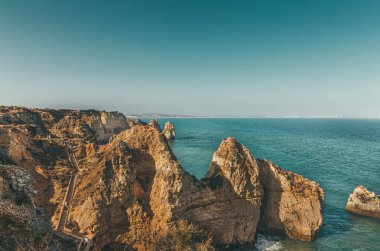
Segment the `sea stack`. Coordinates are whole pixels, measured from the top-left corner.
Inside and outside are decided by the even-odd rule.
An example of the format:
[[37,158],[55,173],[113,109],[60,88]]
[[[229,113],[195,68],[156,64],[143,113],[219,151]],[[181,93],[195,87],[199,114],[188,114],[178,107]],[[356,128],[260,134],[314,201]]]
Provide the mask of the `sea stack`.
[[347,210],[353,213],[357,214],[376,218],[380,219],[380,197],[373,192],[368,191],[366,187],[360,185],[356,187],[350,195],[347,202],[346,207]]
[[253,248],[257,225],[260,217],[260,207],[263,194],[262,186],[259,181],[259,169],[256,160],[245,146],[241,144],[232,136],[223,140],[218,148],[213,155],[212,160],[207,175],[203,180],[211,190],[216,200],[212,203],[208,203],[203,206],[199,206],[194,210],[188,210],[185,218],[189,218],[198,225],[212,233],[213,240],[217,243],[224,244],[231,244],[240,246],[243,250]]
[[167,123],[166,121],[163,132],[165,136],[168,141],[171,141],[175,139],[175,135],[174,126],[169,120]]
[[295,173],[288,171],[282,169],[270,161],[261,159],[257,159],[260,172],[260,181],[263,187],[264,192],[264,196],[261,208],[261,215],[259,225],[259,231],[269,234],[279,234],[287,236],[290,238],[306,241],[310,241],[314,239],[322,224],[322,202],[324,198],[324,192],[317,182],[308,179]]

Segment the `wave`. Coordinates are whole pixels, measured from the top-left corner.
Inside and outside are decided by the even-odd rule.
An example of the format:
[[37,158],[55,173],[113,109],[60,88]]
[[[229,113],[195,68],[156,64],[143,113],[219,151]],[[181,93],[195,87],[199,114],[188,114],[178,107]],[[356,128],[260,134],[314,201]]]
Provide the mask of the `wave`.
[[281,242],[277,240],[272,240],[268,238],[263,235],[259,234],[257,237],[257,242],[255,246],[257,251],[272,251],[279,250],[283,247]]

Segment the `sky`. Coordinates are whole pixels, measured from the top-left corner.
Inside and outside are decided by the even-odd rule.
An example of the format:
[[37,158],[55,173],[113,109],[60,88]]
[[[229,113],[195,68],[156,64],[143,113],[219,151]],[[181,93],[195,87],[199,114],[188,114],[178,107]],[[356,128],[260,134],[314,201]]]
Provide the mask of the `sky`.
[[194,115],[225,116],[342,116],[380,117],[380,1],[356,0],[264,0],[260,1],[200,0],[147,1],[143,0],[124,1],[42,0],[0,0],[0,105],[20,105],[29,107],[116,110],[126,113],[170,113]]

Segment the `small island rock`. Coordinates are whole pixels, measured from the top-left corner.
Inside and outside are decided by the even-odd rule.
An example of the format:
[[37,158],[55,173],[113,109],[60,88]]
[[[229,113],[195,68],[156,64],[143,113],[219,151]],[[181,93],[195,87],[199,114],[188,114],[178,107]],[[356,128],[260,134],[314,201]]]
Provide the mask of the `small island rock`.
[[164,128],[163,133],[169,142],[170,141],[175,139],[175,136],[174,125],[169,121],[165,123],[165,127]]
[[371,217],[374,217],[380,219],[380,197],[373,192],[368,191],[366,187],[362,186],[357,186],[354,190],[350,195],[347,202],[346,207],[347,210],[353,213]]

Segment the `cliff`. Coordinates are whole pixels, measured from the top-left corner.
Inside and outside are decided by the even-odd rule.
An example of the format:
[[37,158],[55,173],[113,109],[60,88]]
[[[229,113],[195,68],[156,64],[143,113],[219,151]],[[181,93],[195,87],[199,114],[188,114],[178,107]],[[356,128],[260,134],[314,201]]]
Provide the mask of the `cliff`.
[[51,227],[48,216],[44,214],[43,209],[35,205],[34,199],[37,192],[33,188],[34,183],[30,174],[21,167],[5,165],[0,165],[0,194],[1,198],[0,209],[0,250],[75,250],[78,244],[78,240],[69,236],[63,236],[59,233],[53,233]]
[[[215,244],[225,248],[235,246],[243,249],[253,247],[257,231],[280,234],[300,240],[310,240],[314,238],[322,222],[321,207],[323,191],[318,184],[299,175],[285,171],[270,162],[256,159],[247,148],[232,138],[224,139],[214,154],[207,175],[200,181],[185,171],[171,150],[164,133],[155,120],[148,124],[137,121],[125,120],[117,114],[93,111],[45,110],[18,108],[8,108],[1,110],[4,123],[0,127],[1,162],[16,164],[29,173],[31,178],[27,181],[37,192],[34,202],[44,214],[49,226],[53,229],[55,246],[59,246],[63,238],[69,238],[73,244],[88,236],[93,250],[126,248],[131,247],[140,250],[147,250],[183,235],[177,231],[190,231],[194,237],[189,243],[211,250],[209,235]],[[195,228],[202,232],[202,238],[195,234]],[[15,109],[18,115],[12,120]]]
[[346,209],[351,212],[354,213],[361,215],[372,217],[380,219],[380,196],[377,195],[373,192],[368,191],[366,187],[362,186],[357,186],[350,195],[349,197],[346,205]]
[[324,192],[316,182],[307,179],[299,175],[282,169],[269,161],[259,159],[258,162],[260,170],[260,181],[264,189],[264,196],[261,208],[260,227],[261,231],[267,233],[277,233],[284,234],[290,238],[308,241],[313,240],[322,224],[322,203],[324,196]]
[[41,109],[30,109],[23,107],[14,107],[4,107],[0,108],[0,125],[10,125],[18,127],[23,126],[27,126],[35,128],[34,133],[36,135],[45,136],[50,133],[52,137],[78,139],[90,141],[95,141],[101,144],[107,143],[111,136],[129,128],[129,121],[124,115],[118,112],[108,112],[92,110],[63,110]]

